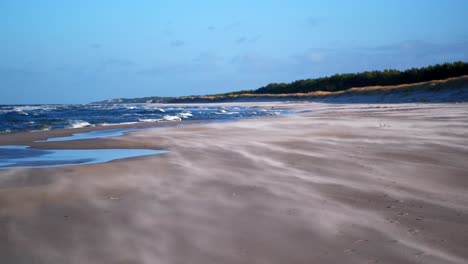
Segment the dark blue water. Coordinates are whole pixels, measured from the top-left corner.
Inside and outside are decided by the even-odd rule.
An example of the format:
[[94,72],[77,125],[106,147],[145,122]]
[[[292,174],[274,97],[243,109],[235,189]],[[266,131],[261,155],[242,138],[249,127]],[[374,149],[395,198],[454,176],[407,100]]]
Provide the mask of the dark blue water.
[[229,120],[277,115],[281,114],[282,110],[269,108],[228,106],[227,107],[207,106],[193,106],[189,107],[169,106],[161,106],[150,104],[86,104],[84,105],[0,105],[0,133],[5,133],[23,131],[46,130],[60,128],[74,128],[90,126],[122,124],[122,123],[145,122],[175,121],[184,120]]

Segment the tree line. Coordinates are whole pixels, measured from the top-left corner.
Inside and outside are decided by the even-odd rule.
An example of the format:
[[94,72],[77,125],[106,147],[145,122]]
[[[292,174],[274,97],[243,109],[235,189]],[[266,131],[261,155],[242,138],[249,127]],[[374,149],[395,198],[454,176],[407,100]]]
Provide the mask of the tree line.
[[413,68],[402,71],[394,69],[389,69],[381,71],[367,71],[359,73],[355,73],[337,74],[327,77],[299,80],[289,83],[271,83],[253,91],[241,91],[228,94],[237,94],[249,92],[249,93],[262,94],[297,93],[305,93],[319,91],[330,91],[330,92],[347,90],[354,87],[377,86],[408,84],[427,81],[443,79],[465,75],[468,75],[468,63],[457,61],[459,62],[438,64],[420,68]]

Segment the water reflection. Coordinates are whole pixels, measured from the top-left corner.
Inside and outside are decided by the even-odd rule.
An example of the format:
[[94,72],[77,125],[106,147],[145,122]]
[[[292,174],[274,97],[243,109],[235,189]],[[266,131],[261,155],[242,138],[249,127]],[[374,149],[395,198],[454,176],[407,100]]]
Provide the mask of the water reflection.
[[74,149],[58,150],[44,150],[34,149],[27,146],[0,146],[0,168],[30,168],[53,167],[66,166],[84,164],[103,163],[119,159],[144,156],[167,153],[168,151],[143,149],[103,149],[81,150]]

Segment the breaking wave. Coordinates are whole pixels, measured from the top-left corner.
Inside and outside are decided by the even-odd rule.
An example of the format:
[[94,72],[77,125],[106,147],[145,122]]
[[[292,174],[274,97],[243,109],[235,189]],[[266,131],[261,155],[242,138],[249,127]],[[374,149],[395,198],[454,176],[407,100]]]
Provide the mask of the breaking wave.
[[0,105],[0,133],[7,133],[21,131],[35,131],[47,129],[68,128],[77,128],[93,126],[109,126],[123,124],[131,124],[139,122],[151,122],[193,120],[229,120],[277,115],[282,110],[274,109],[265,109],[257,107],[225,106],[213,106],[209,105],[191,106],[163,106],[155,104],[80,104],[70,105]]

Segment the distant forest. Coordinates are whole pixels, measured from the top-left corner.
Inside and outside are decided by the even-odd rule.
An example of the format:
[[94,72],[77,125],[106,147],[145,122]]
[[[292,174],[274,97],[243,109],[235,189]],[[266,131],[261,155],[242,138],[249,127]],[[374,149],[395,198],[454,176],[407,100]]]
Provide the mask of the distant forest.
[[215,94],[203,96],[162,97],[124,98],[105,100],[97,103],[145,103],[149,102],[158,103],[208,102],[219,100],[228,100],[243,94],[252,94],[261,96],[263,94],[282,94],[305,93],[320,91],[334,92],[347,90],[354,87],[379,86],[383,86],[407,84],[437,80],[441,80],[453,77],[459,77],[464,75],[468,75],[468,63],[460,61],[452,63],[438,64],[420,68],[413,68],[403,71],[392,69],[380,71],[369,71],[358,73],[337,74],[327,77],[299,80],[289,83],[271,83],[255,90],[247,90],[237,91],[221,94]]
[[336,74],[331,76],[314,79],[297,80],[291,83],[271,83],[254,91],[241,91],[224,94],[227,95],[232,95],[245,93],[264,94],[302,93],[321,91],[330,91],[330,92],[347,90],[354,87],[377,86],[395,85],[406,84],[457,77],[464,75],[468,75],[468,63],[459,61],[452,63],[438,64],[420,68],[413,68],[403,71],[391,69],[380,71],[368,71],[359,73]]

